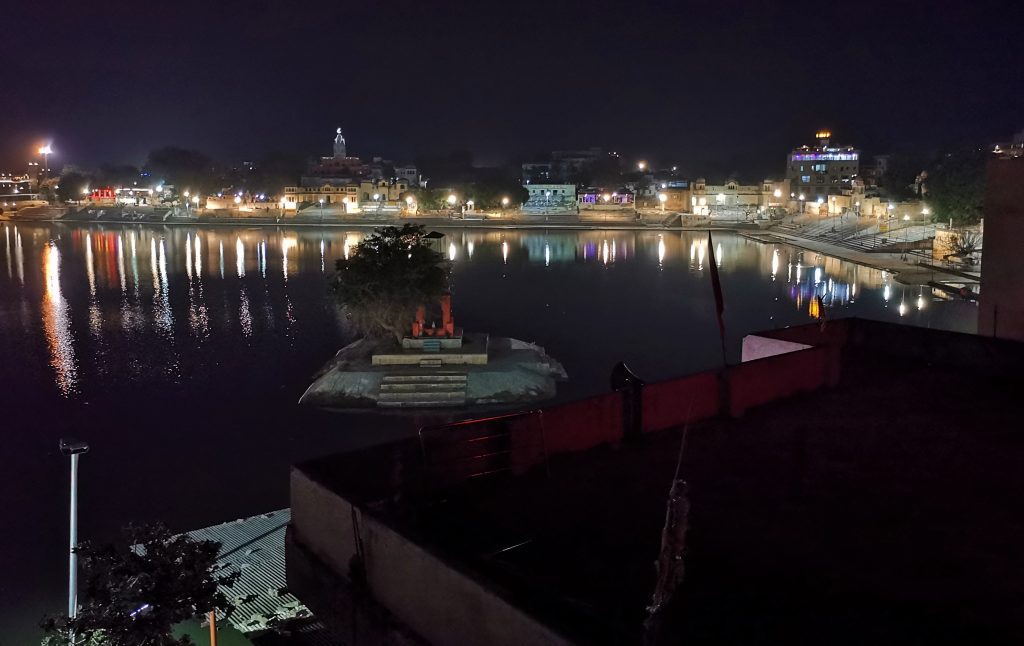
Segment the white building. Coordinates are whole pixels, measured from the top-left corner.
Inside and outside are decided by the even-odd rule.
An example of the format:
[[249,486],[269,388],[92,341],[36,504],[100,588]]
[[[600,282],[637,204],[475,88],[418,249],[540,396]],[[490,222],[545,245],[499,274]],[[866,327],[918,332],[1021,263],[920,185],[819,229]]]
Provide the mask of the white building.
[[577,210],[576,186],[572,184],[528,184],[523,186],[528,190],[529,197],[522,207],[522,212],[526,214],[575,214]]

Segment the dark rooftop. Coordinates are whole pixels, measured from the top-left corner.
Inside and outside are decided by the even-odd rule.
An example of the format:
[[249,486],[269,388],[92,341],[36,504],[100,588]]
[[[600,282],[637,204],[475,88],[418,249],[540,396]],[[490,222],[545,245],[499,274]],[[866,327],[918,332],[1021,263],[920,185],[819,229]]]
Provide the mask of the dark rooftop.
[[[828,333],[809,328],[780,331],[777,336],[842,345],[842,369],[836,386],[749,409],[742,418],[716,417],[690,425],[682,467],[691,502],[685,556],[686,580],[670,611],[670,634],[684,643],[1011,643],[1024,638],[1024,521],[1019,502],[1024,496],[1024,448],[1019,409],[1022,345],[852,320],[832,323]],[[473,477],[438,490],[422,487],[424,475],[414,466],[421,457],[418,443],[401,443],[358,454],[319,459],[298,467],[316,480],[337,487],[411,540],[497,590],[510,601],[571,638],[584,643],[639,643],[652,592],[666,503],[683,432],[676,428],[625,442],[551,456],[523,473]]]

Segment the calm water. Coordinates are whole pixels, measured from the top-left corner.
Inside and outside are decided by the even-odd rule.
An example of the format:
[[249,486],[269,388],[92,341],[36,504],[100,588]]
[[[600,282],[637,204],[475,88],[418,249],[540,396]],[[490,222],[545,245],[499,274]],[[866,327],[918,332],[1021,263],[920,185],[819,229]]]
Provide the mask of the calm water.
[[[312,373],[352,336],[334,307],[327,287],[333,263],[364,235],[364,230],[2,224],[0,244],[0,395],[3,465],[0,476],[0,645],[29,643],[41,614],[62,609],[65,602],[67,463],[56,451],[58,437],[69,435],[89,440],[93,450],[81,460],[81,537],[107,539],[125,522],[160,519],[179,531],[286,506],[288,465],[297,459],[407,435],[430,418],[317,412],[295,406]],[[558,396],[573,399],[606,390],[610,367],[622,359],[644,378],[657,379],[709,368],[720,362],[708,268],[707,236],[686,233],[501,231],[453,230],[438,247],[454,261],[455,321],[466,329],[536,341],[562,362],[571,376]],[[899,286],[886,273],[783,246],[769,246],[724,233],[714,239],[726,301],[729,345],[738,361],[739,338],[750,331],[807,322],[814,295],[822,295],[827,317],[854,315],[973,332],[976,314],[972,304],[937,300],[928,290]]]

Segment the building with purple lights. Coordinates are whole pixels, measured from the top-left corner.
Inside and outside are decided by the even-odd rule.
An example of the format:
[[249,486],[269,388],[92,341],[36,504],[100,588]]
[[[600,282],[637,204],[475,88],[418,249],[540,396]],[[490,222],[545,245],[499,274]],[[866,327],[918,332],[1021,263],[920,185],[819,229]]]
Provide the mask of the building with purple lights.
[[830,144],[831,132],[824,130],[816,132],[816,146],[802,146],[792,150],[788,156],[786,174],[793,192],[805,195],[808,202],[831,195],[841,195],[853,189],[853,181],[859,174],[860,152],[850,146],[834,146]]

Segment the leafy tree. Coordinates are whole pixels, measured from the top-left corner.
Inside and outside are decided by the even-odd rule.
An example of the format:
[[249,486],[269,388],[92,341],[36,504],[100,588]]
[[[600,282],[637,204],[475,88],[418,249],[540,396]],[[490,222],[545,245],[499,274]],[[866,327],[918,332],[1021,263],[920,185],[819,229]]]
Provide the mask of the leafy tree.
[[400,228],[391,226],[380,228],[357,245],[348,259],[338,259],[334,286],[338,299],[355,327],[368,337],[390,335],[399,342],[410,331],[417,307],[437,301],[447,288],[448,274],[443,255],[432,248],[424,239],[425,231],[422,226],[407,224]]
[[141,178],[140,172],[137,167],[130,165],[113,165],[107,164],[100,167],[99,172],[96,179],[100,186],[107,186],[111,187],[124,186],[134,186]]
[[981,219],[985,179],[985,168],[989,154],[983,150],[973,150],[945,155],[936,165],[928,171],[928,201],[938,222],[952,219],[955,225],[964,225],[977,223]]
[[43,628],[47,631],[46,646],[69,645],[69,631],[73,631],[76,645],[101,646],[185,646],[193,643],[188,637],[174,638],[171,630],[178,623],[215,610],[227,610],[231,603],[218,589],[218,585],[232,585],[239,573],[224,574],[216,572],[216,560],[220,545],[211,541],[196,541],[184,535],[173,536],[163,525],[129,526],[124,533],[125,542],[119,544],[99,545],[84,543],[77,549],[82,565],[83,605],[75,619],[60,617],[44,621]]
[[929,165],[928,159],[922,156],[916,155],[897,154],[891,156],[886,171],[879,179],[880,186],[884,189],[887,196],[891,199],[901,201],[918,198],[916,179]]
[[65,167],[60,177],[58,185],[57,193],[60,200],[66,202],[79,200],[83,198],[83,191],[89,188],[92,184],[92,177],[71,167]]
[[218,188],[219,181],[214,171],[214,166],[210,158],[201,152],[174,147],[164,147],[150,152],[144,168],[153,181],[173,184],[180,192],[187,189],[196,192],[210,192]]

